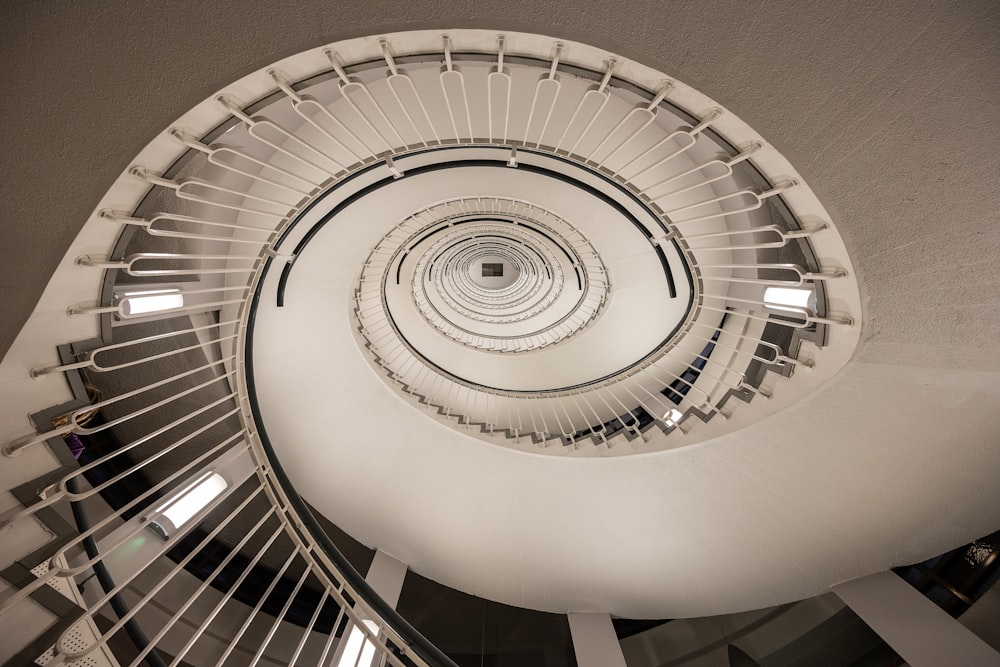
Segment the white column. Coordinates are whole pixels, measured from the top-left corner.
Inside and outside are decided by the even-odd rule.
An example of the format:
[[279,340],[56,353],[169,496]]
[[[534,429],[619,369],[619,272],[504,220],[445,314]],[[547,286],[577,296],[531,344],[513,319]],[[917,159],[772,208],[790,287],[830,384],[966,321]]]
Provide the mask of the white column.
[[966,667],[1000,666],[1000,654],[902,579],[889,570],[836,585],[832,589],[850,608],[904,659],[913,667],[939,667],[944,664],[953,667]]
[[569,613],[568,618],[574,650],[579,667],[626,667],[621,647],[613,626],[610,615],[605,613]]
[[[396,608],[407,570],[407,565],[395,558],[381,551],[377,550],[365,578],[369,586],[391,607]],[[327,667],[371,667],[376,661],[374,645],[366,639],[362,631],[352,621],[346,628],[343,637]],[[377,632],[377,627],[373,621],[361,619],[372,630]]]
[[366,575],[366,581],[378,595],[384,599],[389,606],[396,608],[407,570],[407,565],[393,557],[377,549],[373,560]]

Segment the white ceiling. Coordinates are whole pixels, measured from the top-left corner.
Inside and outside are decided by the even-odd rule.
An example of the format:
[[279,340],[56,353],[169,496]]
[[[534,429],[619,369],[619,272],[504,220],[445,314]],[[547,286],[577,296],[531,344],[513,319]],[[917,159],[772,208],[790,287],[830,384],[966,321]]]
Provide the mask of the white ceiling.
[[[421,424],[410,439],[395,438],[383,419],[339,453],[332,473],[310,479],[307,459],[288,458],[310,500],[321,484],[352,492],[327,514],[364,541],[392,552],[427,576],[488,597],[542,609],[605,610],[629,616],[693,616],[761,606],[817,593],[838,581],[929,556],[1000,527],[996,482],[1000,476],[1000,357],[997,353],[1000,237],[1000,85],[1000,6],[990,2],[845,7],[836,3],[632,2],[626,12],[617,3],[516,0],[490,8],[472,0],[387,2],[269,2],[225,2],[109,5],[6,3],[0,11],[0,52],[6,67],[0,138],[4,150],[4,244],[0,289],[9,314],[3,318],[0,349],[6,349],[58,260],[102,193],[152,135],[217,88],[278,57],[349,35],[437,23],[534,29],[601,45],[661,68],[725,104],[771,141],[799,168],[831,213],[848,244],[868,299],[864,339],[854,361],[834,382],[783,414],[703,445],[643,456],[585,460],[538,457],[469,440],[405,407]],[[374,403],[403,404],[373,374],[357,393]],[[353,453],[377,453],[363,474],[342,475]],[[329,427],[306,423],[312,437]]]

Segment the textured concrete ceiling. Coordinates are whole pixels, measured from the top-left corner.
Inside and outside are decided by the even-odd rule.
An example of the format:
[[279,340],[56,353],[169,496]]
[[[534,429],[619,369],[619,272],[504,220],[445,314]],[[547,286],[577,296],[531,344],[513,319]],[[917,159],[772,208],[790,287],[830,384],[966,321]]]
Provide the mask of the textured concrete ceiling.
[[279,57],[347,35],[374,33],[389,26],[449,24],[520,27],[582,38],[659,66],[726,104],[771,140],[804,172],[854,245],[871,296],[869,355],[901,363],[922,363],[933,356],[946,365],[979,365],[993,348],[996,271],[991,271],[998,248],[1000,125],[1000,7],[988,0],[948,3],[723,2],[639,0],[626,5],[589,0],[567,2],[516,0],[494,5],[468,0],[447,2],[376,0],[200,3],[195,1],[90,3],[17,0],[0,7],[0,60],[5,66],[2,109],[4,261],[0,267],[0,292],[9,312],[0,325],[0,350],[5,350],[41,292],[43,283],[102,193],[145,143],[184,111],[230,81]]
[[[732,503],[727,518],[750,534],[771,514],[801,526],[804,551],[781,561],[795,571],[796,593],[816,592],[820,585],[929,555],[999,527],[994,481],[1000,477],[1000,357],[997,353],[1000,265],[1000,6],[992,2],[886,4],[805,2],[545,2],[518,0],[489,6],[472,0],[389,2],[223,2],[140,3],[6,2],[0,10],[0,58],[5,66],[0,143],[3,147],[1,297],[8,311],[0,324],[0,350],[5,351],[33,306],[48,276],[101,195],[145,143],[187,109],[228,82],[277,58],[345,36],[411,26],[453,25],[524,28],[602,45],[672,73],[728,106],[771,141],[799,168],[831,213],[851,248],[867,298],[864,339],[855,360],[833,385],[790,412],[732,439],[720,449],[745,462],[722,482],[750,491],[754,481],[771,485],[743,511],[740,499],[720,496],[708,504]],[[735,606],[722,589],[704,606],[683,611],[708,613]],[[808,510],[794,504],[804,497],[815,498]],[[769,590],[759,590],[754,600],[768,600]],[[732,548],[767,551],[744,543]]]

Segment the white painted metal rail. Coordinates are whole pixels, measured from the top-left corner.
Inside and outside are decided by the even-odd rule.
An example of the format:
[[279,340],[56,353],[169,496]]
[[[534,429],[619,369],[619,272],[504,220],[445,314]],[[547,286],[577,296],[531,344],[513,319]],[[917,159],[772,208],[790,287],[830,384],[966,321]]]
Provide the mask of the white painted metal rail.
[[[650,244],[677,242],[694,270],[696,303],[677,334],[636,367],[584,387],[539,396],[470,384],[432,366],[379,315],[380,283],[362,281],[356,303],[363,336],[387,374],[420,400],[493,436],[597,448],[643,433],[643,412],[666,432],[688,433],[691,415],[731,417],[730,397],[772,393],[747,375],[755,363],[782,372],[817,365],[769,337],[771,329],[850,328],[849,300],[827,298],[848,275],[841,267],[746,262],[747,254],[795,247],[815,264],[810,242],[823,243],[828,223],[799,224],[795,208],[809,209],[812,196],[759,140],[725,136],[743,126],[673,81],[651,80],[644,70],[596,50],[534,36],[462,31],[443,36],[426,31],[346,44],[294,57],[238,83],[170,129],[122,180],[137,196],[132,207],[103,208],[91,224],[121,226],[122,238],[104,253],[82,252],[75,261],[104,283],[100,293],[68,295],[67,316],[92,319],[98,342],[63,359],[38,360],[23,382],[36,382],[60,373],[112,391],[89,403],[82,397],[28,434],[3,444],[4,466],[25,467],[25,488],[45,477],[32,498],[4,515],[0,532],[9,563],[34,555],[46,568],[33,580],[6,588],[0,601],[0,630],[9,638],[25,613],[36,615],[40,590],[64,582],[76,615],[36,632],[53,640],[47,664],[113,664],[113,647],[127,635],[139,646],[131,664],[201,664],[434,665],[448,662],[378,600],[315,527],[258,430],[246,377],[248,318],[264,266],[292,259],[281,236],[315,197],[362,170],[375,167],[402,179],[401,156],[453,146],[503,146],[516,169],[520,150],[551,156],[621,184],[658,214],[663,227]],[[538,348],[557,345],[599,314],[612,281],[586,238],[551,215],[537,220],[574,249],[593,290],[565,323],[537,335]],[[48,509],[91,509],[92,518],[63,539],[19,551],[13,537],[28,523],[49,521]],[[224,476],[227,487],[166,536],[152,530],[208,471]],[[116,446],[51,475],[38,477],[36,452],[80,443],[89,448],[102,437]],[[761,288],[809,286],[820,305],[773,311]],[[165,309],[137,312],[143,290],[177,293],[181,301]],[[80,594],[75,585],[106,564],[116,572],[104,590]],[[456,328],[448,334],[470,345],[505,354],[517,349]],[[196,578],[185,569],[210,547],[226,543],[226,554]],[[376,248],[367,265],[381,275],[398,248]],[[787,220],[751,216],[780,198]],[[417,217],[396,229],[401,243],[425,227]],[[124,598],[127,610],[105,625],[106,604]],[[111,490],[138,488],[126,501],[116,505]],[[420,299],[425,317],[438,318],[426,297]],[[442,287],[449,275],[431,272],[431,283]]]

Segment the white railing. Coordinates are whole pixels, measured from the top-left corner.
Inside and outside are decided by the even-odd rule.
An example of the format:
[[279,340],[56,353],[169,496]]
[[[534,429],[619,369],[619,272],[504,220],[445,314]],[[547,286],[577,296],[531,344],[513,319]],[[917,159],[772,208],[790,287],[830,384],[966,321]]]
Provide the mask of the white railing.
[[[449,663],[386,607],[320,534],[258,431],[246,378],[248,317],[264,270],[291,258],[281,240],[301,211],[330,187],[373,164],[402,179],[402,157],[433,148],[503,146],[516,169],[519,149],[536,151],[619,181],[659,213],[665,230],[651,241],[677,245],[695,270],[696,303],[675,336],[634,368],[607,379],[541,397],[467,383],[430,365],[376,314],[377,281],[361,283],[357,311],[376,362],[410,394],[498,437],[610,444],[614,433],[641,435],[642,410],[668,432],[687,433],[690,414],[731,416],[720,408],[732,392],[771,394],[745,375],[751,362],[796,367],[817,365],[766,339],[764,324],[796,328],[849,326],[852,298],[828,299],[840,312],[799,310],[775,320],[763,300],[736,291],[736,286],[850,282],[841,267],[777,266],[796,277],[776,281],[734,259],[736,253],[819,243],[827,250],[840,247],[825,221],[806,229],[746,218],[779,194],[801,213],[815,211],[814,199],[775,153],[754,138],[725,160],[715,157],[727,131],[737,135],[742,125],[689,90],[589,47],[470,30],[439,36],[425,30],[375,42],[358,40],[296,57],[244,80],[184,118],[146,153],[154,163],[134,166],[122,180],[132,192],[137,179],[149,188],[132,206],[101,210],[95,224],[122,226],[124,251],[81,252],[76,264],[130,288],[174,278],[184,305],[139,315],[131,311],[135,297],[105,289],[102,295],[69,297],[66,306],[69,318],[92,318],[102,340],[74,358],[36,363],[24,383],[62,372],[115,390],[106,397],[68,409],[34,433],[4,443],[5,467],[78,437],[87,448],[105,436],[117,446],[46,482],[23,508],[5,514],[0,535],[13,535],[23,524],[45,519],[47,508],[70,505],[79,512],[130,483],[142,489],[41,553],[42,575],[4,594],[0,622],[7,637],[44,587],[62,581],[78,612],[52,636],[51,666],[110,655],[109,646],[126,632],[140,645],[132,664],[195,661],[199,664],[342,664],[351,633],[360,633],[354,665],[371,664],[430,665]],[[587,238],[544,219],[576,253],[593,292],[566,328],[540,332],[531,344],[541,348],[557,344],[598,316],[611,280]],[[165,539],[148,528],[165,517],[163,504],[210,470],[222,471],[228,488]],[[193,589],[185,567],[206,547],[235,530],[240,537]],[[140,542],[143,555],[128,559],[102,593],[80,594],[75,584]],[[717,194],[715,187],[751,166],[779,185]],[[130,604],[111,625],[99,631],[92,618],[123,596]],[[373,251],[367,266],[380,274],[401,245]],[[300,625],[285,618],[306,590],[313,605]],[[239,561],[244,569],[228,589],[216,590],[210,583]],[[416,216],[392,232],[401,244],[426,227]],[[462,342],[500,352],[516,352],[487,336],[471,336]],[[249,578],[266,572],[256,598],[236,595]],[[193,542],[173,565],[163,557],[189,537]],[[276,610],[266,603],[276,590],[289,596]],[[69,642],[83,627],[90,637],[83,647]],[[181,623],[195,608],[206,610],[199,622]],[[128,251],[131,234],[141,235],[142,250]],[[705,362],[694,380],[684,375],[697,362]],[[671,114],[687,115],[689,122],[672,124]],[[387,74],[371,63],[375,55],[385,62]],[[443,294],[447,275],[433,274]],[[149,625],[165,609],[166,623]],[[178,604],[175,591],[189,590]],[[137,638],[135,620],[147,637]]]
[[[81,619],[64,630],[55,642],[51,666],[102,654],[104,647],[149,606],[161,606],[176,596],[176,588],[189,585],[183,568],[230,525],[250,526],[243,537],[168,620],[140,650],[132,665],[148,660],[161,665],[162,640],[172,631],[169,649],[176,665],[199,643],[219,630],[215,619],[246,615],[216,663],[258,664],[281,627],[285,648],[275,653],[290,664],[330,664],[335,655],[343,656],[342,640],[354,631],[363,634],[358,657],[370,649],[382,665],[439,664],[418,654],[369,602],[372,593],[340,574],[345,568],[320,547],[303,517],[303,507],[295,508],[273,462],[268,459],[246,414],[248,399],[245,391],[217,391],[218,397],[160,426],[155,420],[180,411],[170,406],[183,399],[202,401],[212,385],[237,386],[232,371],[220,370],[235,359],[246,328],[240,321],[232,321],[160,334],[94,348],[85,361],[34,370],[36,374],[85,370],[89,373],[116,373],[165,362],[177,365],[177,356],[212,347],[234,352],[228,356],[132,389],[66,414],[63,425],[10,446],[5,452],[12,456],[37,443],[72,433],[88,442],[92,436],[132,420],[145,420],[149,432],[63,475],[43,490],[37,501],[4,520],[1,532],[8,532],[16,523],[36,518],[43,509],[66,503],[79,507],[116,485],[143,478],[144,473],[164,459],[183,462],[176,470],[90,525],[77,525],[80,532],[46,556],[48,567],[44,574],[7,596],[0,605],[0,617],[9,619],[42,588],[60,579],[78,580],[106,559],[116,560],[123,551],[134,550],[139,558],[128,576],[120,576],[94,600],[77,595]],[[228,478],[228,489],[203,508],[183,531],[163,540],[149,530],[164,513],[155,507],[158,499],[176,493],[205,470],[222,470]],[[265,540],[238,578],[194,631],[179,622],[191,605],[205,606],[211,598],[205,595],[211,583],[251,540]],[[114,598],[144,591],[108,630],[97,631],[85,647],[78,644],[79,628]],[[281,620],[306,582],[322,593],[288,656],[289,623]],[[206,518],[215,526],[153,585],[141,584],[167,552],[176,548],[186,533]],[[297,563],[301,572],[287,601],[276,617],[263,606],[290,566]],[[249,612],[233,595],[251,572],[266,589]],[[216,335],[209,341],[154,353],[165,342],[208,330]],[[338,609],[335,619],[322,619],[331,628],[323,634],[316,631],[323,610],[333,605]],[[254,568],[264,556],[283,563],[277,572]],[[134,359],[119,363],[100,363],[101,357],[125,351]],[[143,404],[110,417],[116,404],[138,398]],[[121,469],[100,483],[88,482],[88,473]],[[81,557],[77,555],[88,540],[97,540],[101,551]],[[86,421],[97,408],[109,417],[96,426]],[[270,626],[264,634],[246,635],[248,627]],[[239,473],[230,462],[236,457],[246,460]],[[188,633],[179,649],[177,633]],[[270,581],[260,581],[260,574],[270,574]],[[235,325],[236,333],[222,334]],[[199,379],[208,372],[215,377]]]
[[[582,235],[566,221],[527,202],[497,197],[479,197],[445,201],[412,214],[397,228],[388,233],[369,255],[357,290],[357,312],[363,332],[384,328],[386,313],[380,313],[387,287],[396,280],[396,273],[405,255],[418,256],[405,281],[421,316],[446,336],[469,346],[500,352],[520,352],[556,344],[574,334],[596,317],[607,296],[608,283],[606,271],[598,255]],[[522,267],[518,280],[505,289],[485,290],[468,277],[469,262],[478,255],[502,255],[510,242],[530,249],[537,261],[520,260],[517,248],[509,261]],[[525,322],[544,312],[561,296],[568,273],[580,269],[580,286],[574,309],[561,318],[550,318],[534,327],[530,336],[489,332],[489,325]],[[573,260],[572,266],[560,260],[560,249]],[[415,247],[431,230],[438,231],[432,238]],[[464,264],[453,267],[459,253],[463,253]],[[537,229],[546,235],[543,239],[533,231]]]

